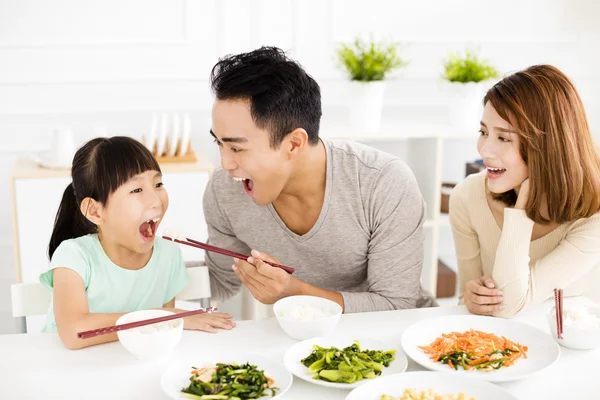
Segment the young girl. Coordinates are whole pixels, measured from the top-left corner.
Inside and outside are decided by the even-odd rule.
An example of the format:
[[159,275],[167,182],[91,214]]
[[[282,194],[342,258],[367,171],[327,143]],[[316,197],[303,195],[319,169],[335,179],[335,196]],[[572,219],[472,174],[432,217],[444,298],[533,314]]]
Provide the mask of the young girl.
[[[187,286],[188,277],[178,245],[154,236],[168,206],[168,196],[162,182],[161,170],[155,158],[142,144],[128,137],[94,138],[77,151],[72,162],[72,183],[66,188],[58,210],[49,246],[50,270],[40,275],[40,282],[54,292],[44,332],[57,332],[67,348],[75,349],[117,340],[115,333],[83,340],[76,337],[76,333],[112,325],[125,313],[142,309],[163,308],[173,311],[175,297]],[[227,314],[213,313],[185,318],[184,328],[214,332],[215,328],[230,329],[235,325]]]
[[565,75],[552,66],[538,65],[508,76],[489,90],[485,97],[478,148],[487,170],[469,177],[455,188],[450,198],[450,216],[459,268],[461,298],[472,313],[505,317],[513,316],[522,310],[552,297],[554,288],[563,288],[565,296],[584,295],[597,299],[600,274],[600,159],[594,145],[582,103],[573,85]]

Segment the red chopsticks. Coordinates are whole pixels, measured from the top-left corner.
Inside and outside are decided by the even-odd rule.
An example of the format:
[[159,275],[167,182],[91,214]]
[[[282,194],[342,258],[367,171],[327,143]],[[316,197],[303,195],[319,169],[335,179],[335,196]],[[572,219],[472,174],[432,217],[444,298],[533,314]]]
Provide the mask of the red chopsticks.
[[563,312],[562,314],[563,308],[563,289],[558,289],[554,288],[555,300],[555,312],[556,316],[557,334],[558,339],[563,339]]
[[[185,240],[174,238],[165,235],[161,238],[168,240],[178,243],[183,244],[190,246],[221,254],[227,256],[236,258],[244,260],[247,260],[248,256],[228,250],[224,249],[201,242],[188,238]],[[280,268],[289,273],[289,274],[293,274],[295,270],[294,268],[272,262],[264,260],[262,260],[266,263],[274,267]]]
[[86,339],[101,335],[130,329],[144,326],[152,324],[186,317],[198,314],[215,312],[218,308],[210,307],[208,308],[195,310],[159,317],[118,325],[77,333],[78,338],[82,339]]

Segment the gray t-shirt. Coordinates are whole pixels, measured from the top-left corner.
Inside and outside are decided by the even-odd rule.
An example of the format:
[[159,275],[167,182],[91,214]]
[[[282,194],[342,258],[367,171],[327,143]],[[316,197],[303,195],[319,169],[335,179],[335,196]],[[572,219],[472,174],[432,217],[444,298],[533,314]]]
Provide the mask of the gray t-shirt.
[[[306,282],[329,290],[342,292],[346,313],[375,311],[432,306],[436,303],[422,288],[420,282],[423,258],[425,205],[413,173],[404,162],[391,155],[354,142],[322,140],[327,153],[326,191],[322,208],[316,223],[309,232],[300,236],[288,229],[271,204],[259,207],[245,192],[242,184],[233,180],[225,170],[215,170],[208,184],[204,197],[204,213],[208,225],[209,244],[249,255],[251,248],[276,256],[281,263],[296,268],[295,276]],[[231,298],[240,288],[241,282],[232,270],[232,258],[207,251],[206,262],[210,271],[212,293],[216,299]]]

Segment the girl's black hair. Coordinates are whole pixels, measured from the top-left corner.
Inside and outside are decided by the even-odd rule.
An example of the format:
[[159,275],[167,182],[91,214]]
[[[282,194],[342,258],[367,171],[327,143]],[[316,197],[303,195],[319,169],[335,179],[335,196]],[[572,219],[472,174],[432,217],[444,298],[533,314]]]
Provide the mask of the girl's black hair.
[[89,141],[78,150],[74,156],[71,169],[72,183],[68,185],[64,192],[56,217],[48,249],[48,255],[50,259],[59,245],[65,240],[79,237],[97,232],[97,227],[87,219],[80,209],[81,200],[89,197],[102,204],[106,204],[109,195],[131,178],[146,171],[153,170],[160,172],[160,166],[150,151],[142,144],[133,138],[120,136],[108,138],[96,138]]

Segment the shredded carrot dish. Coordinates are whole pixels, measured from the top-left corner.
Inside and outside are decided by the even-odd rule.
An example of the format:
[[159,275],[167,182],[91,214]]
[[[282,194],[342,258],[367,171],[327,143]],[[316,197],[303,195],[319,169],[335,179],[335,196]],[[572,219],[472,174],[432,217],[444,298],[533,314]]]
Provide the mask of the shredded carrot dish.
[[521,357],[527,358],[528,347],[512,341],[504,337],[499,337],[493,334],[471,329],[463,333],[453,332],[443,335],[427,346],[418,346],[435,362],[440,362],[458,370],[459,366],[466,370],[476,370],[491,371],[510,366],[518,362]]

